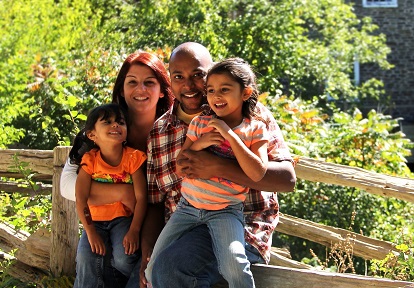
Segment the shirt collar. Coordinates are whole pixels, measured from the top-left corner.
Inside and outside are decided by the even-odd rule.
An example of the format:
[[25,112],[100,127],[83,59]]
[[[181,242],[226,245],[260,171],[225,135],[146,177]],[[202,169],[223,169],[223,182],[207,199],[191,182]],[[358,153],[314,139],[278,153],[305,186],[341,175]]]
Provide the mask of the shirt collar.
[[[169,125],[170,125],[176,128],[180,126],[189,126],[185,122],[180,120],[177,116],[177,111],[179,103],[178,99],[174,99],[174,103],[173,104],[167,112],[162,116],[161,116],[159,120],[161,120],[160,127],[160,132],[165,132],[167,129]],[[211,109],[206,103],[202,108],[204,109],[200,115],[210,115],[212,110]]]

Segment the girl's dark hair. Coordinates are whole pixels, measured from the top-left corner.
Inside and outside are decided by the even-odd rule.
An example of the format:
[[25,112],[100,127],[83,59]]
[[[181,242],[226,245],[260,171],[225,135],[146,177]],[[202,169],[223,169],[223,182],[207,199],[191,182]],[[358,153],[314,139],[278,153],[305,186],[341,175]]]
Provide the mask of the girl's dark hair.
[[96,123],[100,120],[106,120],[114,116],[116,122],[127,121],[127,114],[123,108],[119,105],[115,103],[111,103],[109,104],[105,104],[94,108],[89,112],[84,128],[76,135],[74,140],[73,145],[69,153],[70,163],[80,165],[83,155],[87,152],[94,148],[99,148],[92,140],[87,137],[87,133],[94,129]]
[[163,62],[154,54],[140,50],[139,50],[129,55],[125,60],[119,72],[113,89],[112,102],[117,103],[121,106],[127,111],[128,109],[125,99],[123,96],[123,88],[125,79],[128,72],[132,65],[141,65],[149,67],[154,72],[156,79],[160,82],[161,90],[165,97],[159,98],[156,109],[156,118],[158,118],[164,114],[169,109],[173,102],[174,97],[171,88],[171,84],[169,75],[165,66]]
[[244,89],[250,86],[253,90],[251,95],[249,99],[244,102],[242,108],[242,113],[245,118],[257,117],[259,116],[255,113],[255,109],[258,99],[259,93],[256,82],[256,77],[250,65],[244,60],[236,57],[237,58],[229,58],[221,61],[212,66],[209,70],[207,76],[207,81],[210,76],[214,74],[227,74],[240,84],[242,89]]

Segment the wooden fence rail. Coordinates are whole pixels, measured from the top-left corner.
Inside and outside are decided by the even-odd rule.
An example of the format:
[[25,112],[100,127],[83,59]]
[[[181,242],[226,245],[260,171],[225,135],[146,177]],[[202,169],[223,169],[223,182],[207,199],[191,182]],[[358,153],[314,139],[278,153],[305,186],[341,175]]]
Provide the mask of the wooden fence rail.
[[[76,250],[79,239],[79,221],[76,214],[75,203],[62,197],[60,193],[60,175],[71,147],[56,147],[53,151],[45,150],[20,150],[14,149],[0,150],[0,177],[20,178],[24,175],[15,168],[16,164],[14,159],[17,155],[18,161],[27,163],[33,174],[31,180],[42,181],[40,193],[52,193],[52,218],[51,233],[43,230],[37,232],[32,235],[14,230],[10,227],[0,226],[0,249],[6,252],[13,247],[18,248],[22,251],[16,255],[20,267],[16,271],[37,277],[44,271],[50,270],[53,275],[74,275]],[[330,163],[305,157],[301,157],[295,169],[298,178],[306,180],[359,188],[373,194],[414,202],[414,179],[395,177],[380,174],[353,167]],[[297,269],[310,267],[292,260],[281,252],[275,250],[272,254],[271,264],[280,266],[265,266],[257,265],[252,269],[255,275],[257,287],[272,287],[269,281],[286,281],[290,285],[284,284],[278,287],[312,287],[323,287],[335,285],[339,287],[357,287],[361,284],[365,287],[414,287],[412,282],[396,281],[369,277],[312,271]],[[329,247],[334,243],[345,240],[349,236],[350,231],[324,225],[282,214],[276,231],[310,240]],[[354,243],[354,255],[369,259],[382,259],[390,252],[398,253],[393,243],[377,240],[351,232]],[[8,192],[16,191],[34,193],[30,188],[23,188],[10,181],[0,182],[0,190]],[[50,245],[40,245],[37,249],[33,249],[33,243],[50,243]],[[292,279],[288,275],[295,275],[299,273],[304,273]],[[36,250],[34,254],[29,252]],[[51,187],[48,183],[53,182]]]

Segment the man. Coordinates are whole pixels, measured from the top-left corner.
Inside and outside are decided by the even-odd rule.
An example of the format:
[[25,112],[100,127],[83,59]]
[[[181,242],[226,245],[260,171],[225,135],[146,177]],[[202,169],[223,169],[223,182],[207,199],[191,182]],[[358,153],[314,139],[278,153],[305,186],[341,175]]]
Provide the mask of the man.
[[[165,222],[175,210],[180,197],[181,179],[176,173],[177,165],[190,178],[208,178],[219,176],[249,187],[269,191],[292,191],[296,180],[292,160],[279,128],[273,119],[269,129],[271,136],[268,149],[270,162],[265,177],[259,182],[253,182],[243,173],[236,161],[217,157],[207,152],[199,152],[185,151],[186,159],[177,164],[176,158],[184,142],[189,123],[193,117],[203,112],[203,106],[206,102],[204,91],[206,73],[213,62],[210,54],[206,48],[199,43],[187,42],[176,47],[171,54],[169,65],[172,88],[176,100],[173,107],[156,122],[149,136],[147,174],[148,178],[149,208],[143,228],[141,245],[143,255],[140,272],[140,287],[146,287],[146,280],[144,274],[152,248]],[[207,227],[203,225],[194,229],[168,247],[155,259],[152,285],[157,288],[174,287],[208,287],[221,280]],[[247,197],[245,207],[246,224],[245,228],[246,244],[246,252],[251,263],[268,263],[270,256],[271,236],[278,219],[278,208],[277,197],[275,193],[251,190]],[[261,116],[265,118],[271,117],[269,111],[259,104]]]

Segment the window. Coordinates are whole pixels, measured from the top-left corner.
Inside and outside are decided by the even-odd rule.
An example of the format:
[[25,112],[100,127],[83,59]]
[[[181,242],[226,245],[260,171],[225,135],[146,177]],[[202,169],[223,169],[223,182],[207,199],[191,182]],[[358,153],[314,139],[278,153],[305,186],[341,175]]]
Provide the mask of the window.
[[398,3],[396,2],[399,0],[363,0],[363,7],[398,7]]

